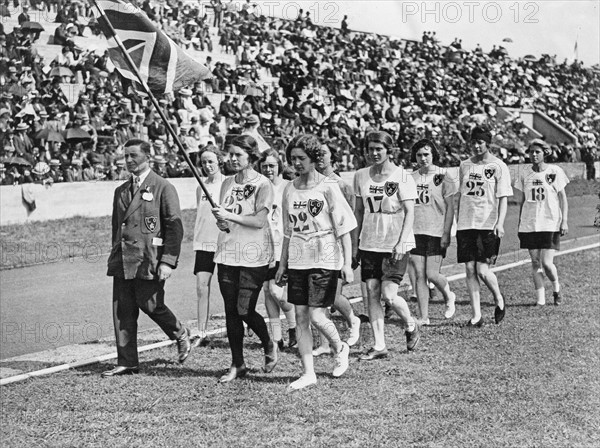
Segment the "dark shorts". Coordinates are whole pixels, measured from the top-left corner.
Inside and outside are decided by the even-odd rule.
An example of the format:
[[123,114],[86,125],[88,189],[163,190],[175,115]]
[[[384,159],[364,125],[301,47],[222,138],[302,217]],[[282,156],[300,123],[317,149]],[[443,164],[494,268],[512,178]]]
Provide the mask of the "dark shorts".
[[496,236],[492,230],[485,230],[469,229],[465,230],[457,231],[456,237],[457,241],[457,259],[458,263],[465,263],[474,261],[491,265],[495,264],[499,251],[501,239]]
[[335,300],[340,271],[323,269],[314,269],[302,270],[288,269],[288,302],[297,305],[323,308],[332,306]]
[[237,311],[240,316],[244,316],[248,314],[249,310],[252,311],[264,282],[266,274],[268,269],[268,265],[257,267],[231,266],[222,264],[218,264],[218,279],[222,296],[227,300],[226,296],[231,297],[237,297]]
[[194,251],[196,252],[194,268],[194,275],[199,272],[203,272],[214,273],[215,266],[214,259],[215,252],[203,251]]
[[278,262],[276,262],[275,266],[268,269],[268,271],[265,280],[266,281],[274,280],[275,278],[275,276],[279,268],[280,264],[279,260]]
[[547,249],[560,250],[560,232],[519,232],[518,235],[520,242],[520,248],[525,249]]
[[408,253],[400,260],[394,262],[391,258],[391,253],[364,251],[360,250],[361,270],[361,280],[364,281],[371,279],[376,279],[382,281],[389,281],[400,285],[407,268],[409,257]]
[[411,250],[411,254],[425,257],[432,256],[440,256],[444,258],[446,255],[446,249],[442,249],[441,244],[441,238],[428,235],[419,234],[415,236],[416,247]]

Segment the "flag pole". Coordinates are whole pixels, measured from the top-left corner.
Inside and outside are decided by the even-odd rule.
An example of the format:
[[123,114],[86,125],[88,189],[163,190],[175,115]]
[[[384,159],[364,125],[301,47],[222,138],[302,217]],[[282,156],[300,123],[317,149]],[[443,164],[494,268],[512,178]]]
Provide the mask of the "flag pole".
[[151,101],[154,107],[159,114],[170,134],[178,147],[178,151],[183,157],[188,164],[193,174],[203,191],[212,208],[217,206],[195,167],[185,150],[182,143],[174,129],[169,122],[164,112],[161,108],[157,100],[147,84],[141,76],[139,70],[129,55],[116,31],[100,6],[98,5],[97,0],[91,0],[98,11],[99,15],[99,20],[102,20],[111,34],[110,38],[114,39],[122,53],[129,67],[136,77]]

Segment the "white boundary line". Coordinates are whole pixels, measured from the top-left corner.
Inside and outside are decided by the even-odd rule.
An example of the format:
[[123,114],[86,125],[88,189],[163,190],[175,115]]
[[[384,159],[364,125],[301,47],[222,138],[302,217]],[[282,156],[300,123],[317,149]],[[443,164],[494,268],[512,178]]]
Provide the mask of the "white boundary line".
[[[2,386],[23,381],[27,379],[59,372],[117,358],[117,353],[112,353],[56,366],[6,378],[0,380],[0,386]],[[169,340],[146,345],[138,348],[138,352],[143,352],[172,345],[176,342]],[[492,272],[499,272],[530,263],[531,259],[528,258],[523,260],[492,268]],[[591,244],[558,252],[556,256],[564,255],[572,253],[600,247],[600,242]],[[466,277],[466,273],[462,273],[446,277],[448,281],[455,281]],[[362,297],[358,297],[349,299],[351,303],[356,303],[362,301]],[[219,329],[208,332],[210,336],[223,332],[223,329]]]

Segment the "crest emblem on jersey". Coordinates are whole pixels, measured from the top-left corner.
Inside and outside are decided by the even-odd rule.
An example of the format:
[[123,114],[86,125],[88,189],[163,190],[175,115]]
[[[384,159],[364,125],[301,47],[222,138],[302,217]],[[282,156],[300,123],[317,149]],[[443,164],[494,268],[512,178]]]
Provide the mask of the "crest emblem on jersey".
[[249,185],[245,185],[243,192],[244,198],[247,199],[253,194],[255,190],[255,186],[253,185],[247,184]]
[[438,186],[443,182],[444,176],[443,174],[436,174],[435,176],[434,174],[433,181],[435,186]]
[[158,219],[156,216],[149,216],[151,217],[146,217],[144,218],[144,222],[146,227],[150,232],[154,232],[156,228]]
[[494,175],[496,170],[495,168],[485,168],[484,170],[484,174],[487,179],[491,179]]
[[393,196],[398,190],[398,183],[396,182],[389,182],[389,181],[385,183],[384,188],[385,194],[389,197]]
[[312,199],[308,201],[308,211],[311,216],[316,217],[322,210],[324,205],[324,201],[316,200],[312,200]]
[[555,181],[556,175],[555,173],[549,174],[551,173],[547,174],[546,175],[546,182],[547,180],[548,184],[552,184]]

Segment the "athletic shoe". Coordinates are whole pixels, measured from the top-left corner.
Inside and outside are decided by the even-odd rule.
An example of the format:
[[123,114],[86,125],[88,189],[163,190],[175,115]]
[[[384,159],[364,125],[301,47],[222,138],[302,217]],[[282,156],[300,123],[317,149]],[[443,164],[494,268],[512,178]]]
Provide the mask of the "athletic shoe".
[[332,373],[333,377],[339,377],[345,373],[349,366],[349,358],[348,360],[350,349],[348,344],[342,341],[342,347],[339,353],[335,354],[335,366]]
[[350,328],[350,336],[347,341],[348,346],[353,346],[358,342],[360,338],[360,334],[361,320],[359,317],[353,316],[352,322],[353,321],[352,325]]
[[505,317],[506,305],[507,304],[504,304],[504,308],[500,309],[499,306],[496,306],[494,313],[494,317],[495,321],[496,324],[500,324],[504,318]]
[[292,348],[296,346],[297,344],[296,330],[295,328],[292,328],[288,329],[288,348]]
[[562,296],[561,298],[560,292],[553,292],[554,304],[556,306],[558,306],[562,304]]
[[469,320],[466,325],[466,327],[480,328],[483,326],[484,322],[483,318],[481,316],[480,318],[477,322],[473,323],[472,320]]
[[407,350],[410,351],[416,350],[415,349],[419,342],[421,337],[419,325],[415,323],[415,327],[413,331],[405,331],[405,333],[407,344]]
[[418,320],[418,324],[421,326],[429,326],[431,325],[430,320],[429,318],[425,319],[420,319]]
[[264,373],[269,373],[273,371],[278,361],[277,345],[272,342],[274,341],[270,341],[265,351],[265,363],[263,369]]
[[454,315],[456,310],[455,308],[456,296],[454,292],[451,292],[451,297],[446,306],[445,314],[444,315],[445,319],[451,319]]
[[315,349],[313,349],[312,353],[313,357],[318,357],[324,355],[332,354],[332,350],[331,350],[330,346],[325,346],[321,345]]
[[306,375],[303,375],[297,380],[291,383],[288,387],[288,389],[293,390],[299,390],[309,386],[314,385],[317,383],[317,378],[315,374],[309,375],[304,374]]
[[361,323],[370,323],[370,320],[368,316],[364,314],[359,314],[358,317],[361,321]]
[[359,359],[362,361],[368,361],[385,358],[388,356],[388,352],[387,348],[383,348],[382,350],[377,350],[373,348],[370,348],[367,352],[366,354],[361,355]]

